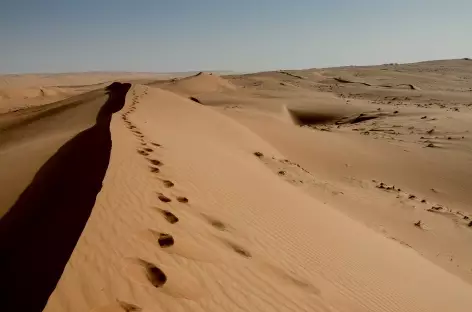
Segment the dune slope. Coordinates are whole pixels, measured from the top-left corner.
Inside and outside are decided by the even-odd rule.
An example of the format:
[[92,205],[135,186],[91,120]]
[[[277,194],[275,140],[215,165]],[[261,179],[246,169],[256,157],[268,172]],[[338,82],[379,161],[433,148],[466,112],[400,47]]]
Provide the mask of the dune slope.
[[[112,114],[120,110],[123,106],[126,93],[130,86],[117,83],[106,88],[109,95],[107,100],[95,109],[86,102],[81,102],[77,105],[63,105],[60,111],[46,111],[51,116],[60,118],[64,110],[85,114],[81,116],[86,119],[85,109],[90,114],[98,109],[93,126],[82,131],[66,142],[41,166],[30,183],[0,221],[0,252],[2,256],[0,262],[2,281],[3,305],[7,310],[28,311],[41,311],[55,287],[95,204],[95,199],[102,186],[102,181],[107,168],[111,150],[111,136],[109,128]],[[10,126],[10,135],[14,136],[29,128],[36,131],[41,130],[41,124],[32,120],[27,124],[18,124]],[[18,153],[18,146],[9,146],[8,154]],[[43,144],[41,153],[52,147]],[[33,258],[36,264],[31,265]]]
[[92,214],[60,281],[45,311],[117,311],[126,310],[123,306],[145,311],[178,310],[207,311],[442,311],[466,311],[472,300],[470,286],[425,259],[415,252],[387,239],[326,205],[285,181],[272,171],[266,162],[283,156],[275,148],[246,128],[212,110],[169,92],[136,85],[131,89],[122,118],[114,117],[111,124],[113,147],[109,168]]

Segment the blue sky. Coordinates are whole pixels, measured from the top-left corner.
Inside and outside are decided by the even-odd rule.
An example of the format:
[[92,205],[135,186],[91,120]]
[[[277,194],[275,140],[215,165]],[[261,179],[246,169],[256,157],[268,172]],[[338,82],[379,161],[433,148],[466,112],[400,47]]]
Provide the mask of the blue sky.
[[102,71],[106,70],[121,71],[164,72],[207,70],[255,71],[286,68],[306,68],[345,65],[356,65],[452,58],[472,57],[472,0],[387,0],[166,0],[2,0],[0,15],[0,73]]

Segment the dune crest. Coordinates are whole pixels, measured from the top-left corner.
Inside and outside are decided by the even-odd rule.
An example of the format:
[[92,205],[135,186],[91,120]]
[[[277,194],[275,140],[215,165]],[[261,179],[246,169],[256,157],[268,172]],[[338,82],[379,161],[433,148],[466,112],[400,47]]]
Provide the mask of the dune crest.
[[236,90],[236,86],[226,79],[218,75],[211,73],[200,72],[192,76],[181,78],[175,78],[169,81],[159,81],[154,83],[147,84],[151,86],[156,86],[162,88],[181,94],[189,96],[196,96],[200,94],[219,92],[229,91]]

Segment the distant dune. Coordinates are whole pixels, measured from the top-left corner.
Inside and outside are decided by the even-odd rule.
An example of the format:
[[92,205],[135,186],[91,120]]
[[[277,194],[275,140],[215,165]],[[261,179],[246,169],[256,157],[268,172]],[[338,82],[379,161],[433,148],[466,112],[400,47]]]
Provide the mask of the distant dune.
[[470,189],[472,178],[472,62],[463,59],[374,66],[347,67],[223,75],[215,73],[168,75],[121,73],[3,76],[0,85],[0,214],[0,242],[3,309],[10,311],[92,311],[96,312],[143,311],[446,311],[469,312],[472,305],[472,195]]
[[231,82],[221,77],[216,74],[200,72],[194,75],[186,77],[180,78],[176,78],[169,80],[160,80],[153,83],[149,83],[146,85],[152,86],[159,87],[175,92],[186,95],[196,95],[204,93],[221,92],[232,90],[235,90],[236,88]]

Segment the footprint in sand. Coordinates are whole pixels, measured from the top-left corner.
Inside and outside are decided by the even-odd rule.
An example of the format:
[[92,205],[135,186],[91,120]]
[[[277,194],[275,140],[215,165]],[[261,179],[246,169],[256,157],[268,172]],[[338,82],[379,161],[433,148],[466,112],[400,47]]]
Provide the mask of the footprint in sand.
[[156,167],[149,167],[151,172],[154,173],[159,173],[160,171],[160,169]]
[[105,306],[104,306],[91,310],[91,312],[142,312],[143,310],[142,308],[136,305],[123,301],[121,301],[117,299],[115,303]]
[[297,276],[296,274],[287,272],[281,268],[273,264],[271,264],[262,262],[258,264],[258,265],[262,271],[267,273],[270,277],[274,277],[281,281],[284,285],[296,287],[304,290],[316,295],[321,295],[321,291],[316,287],[309,282]]
[[204,219],[205,217],[205,219],[211,226],[220,231],[224,231],[227,230],[227,226],[221,221],[207,215],[203,214],[202,215]]
[[147,151],[141,150],[137,150],[138,154],[142,155],[143,156],[147,156],[150,154],[146,152]]
[[158,238],[158,242],[161,247],[164,248],[170,247],[174,245],[174,239],[172,235],[165,233],[160,233]]
[[205,288],[197,279],[183,270],[169,266],[165,268],[165,271],[156,265],[153,260],[146,260],[139,258],[127,259],[123,268],[125,275],[129,276],[132,281],[152,291],[162,293],[177,298],[195,299],[200,297],[205,294]]
[[157,195],[159,200],[165,203],[168,203],[172,201],[170,198],[161,193],[158,193]]
[[171,188],[175,186],[175,185],[172,181],[168,180],[164,180],[162,181],[164,186],[167,188]]
[[126,312],[138,312],[142,311],[142,307],[141,309],[139,306],[122,301],[117,300],[117,302],[122,309]]
[[160,161],[155,159],[148,159],[149,162],[153,165],[157,166],[161,166],[164,164]]
[[154,240],[158,243],[160,247],[165,248],[167,248],[173,246],[175,242],[174,238],[171,234],[158,232],[153,230],[149,230],[149,231],[152,235]]
[[144,150],[150,153],[154,151],[153,150],[152,148],[144,148]]
[[153,250],[153,248],[158,248],[167,253],[185,258],[190,260],[194,260],[199,262],[214,263],[219,263],[228,256],[228,250],[222,246],[220,239],[212,235],[195,235],[193,233],[183,230],[176,229],[175,233],[171,234],[152,229],[148,229],[137,233],[130,239],[129,244],[133,245],[145,243],[145,250]]
[[250,258],[252,257],[251,253],[242,247],[235,243],[225,239],[223,239],[223,241],[225,244],[227,246],[233,250],[233,251],[242,256],[246,258]]
[[169,223],[174,224],[178,222],[179,222],[179,218],[169,211],[163,209],[157,208],[158,210]]
[[163,146],[157,143],[151,142],[151,144],[157,147],[160,147]]
[[144,260],[140,259],[138,259],[138,261],[143,268],[144,268],[146,272],[146,276],[148,280],[154,287],[159,288],[163,286],[167,281],[167,277],[163,271],[153,264]]
[[183,203],[187,203],[189,202],[188,198],[182,196],[178,196],[177,199],[178,202]]

